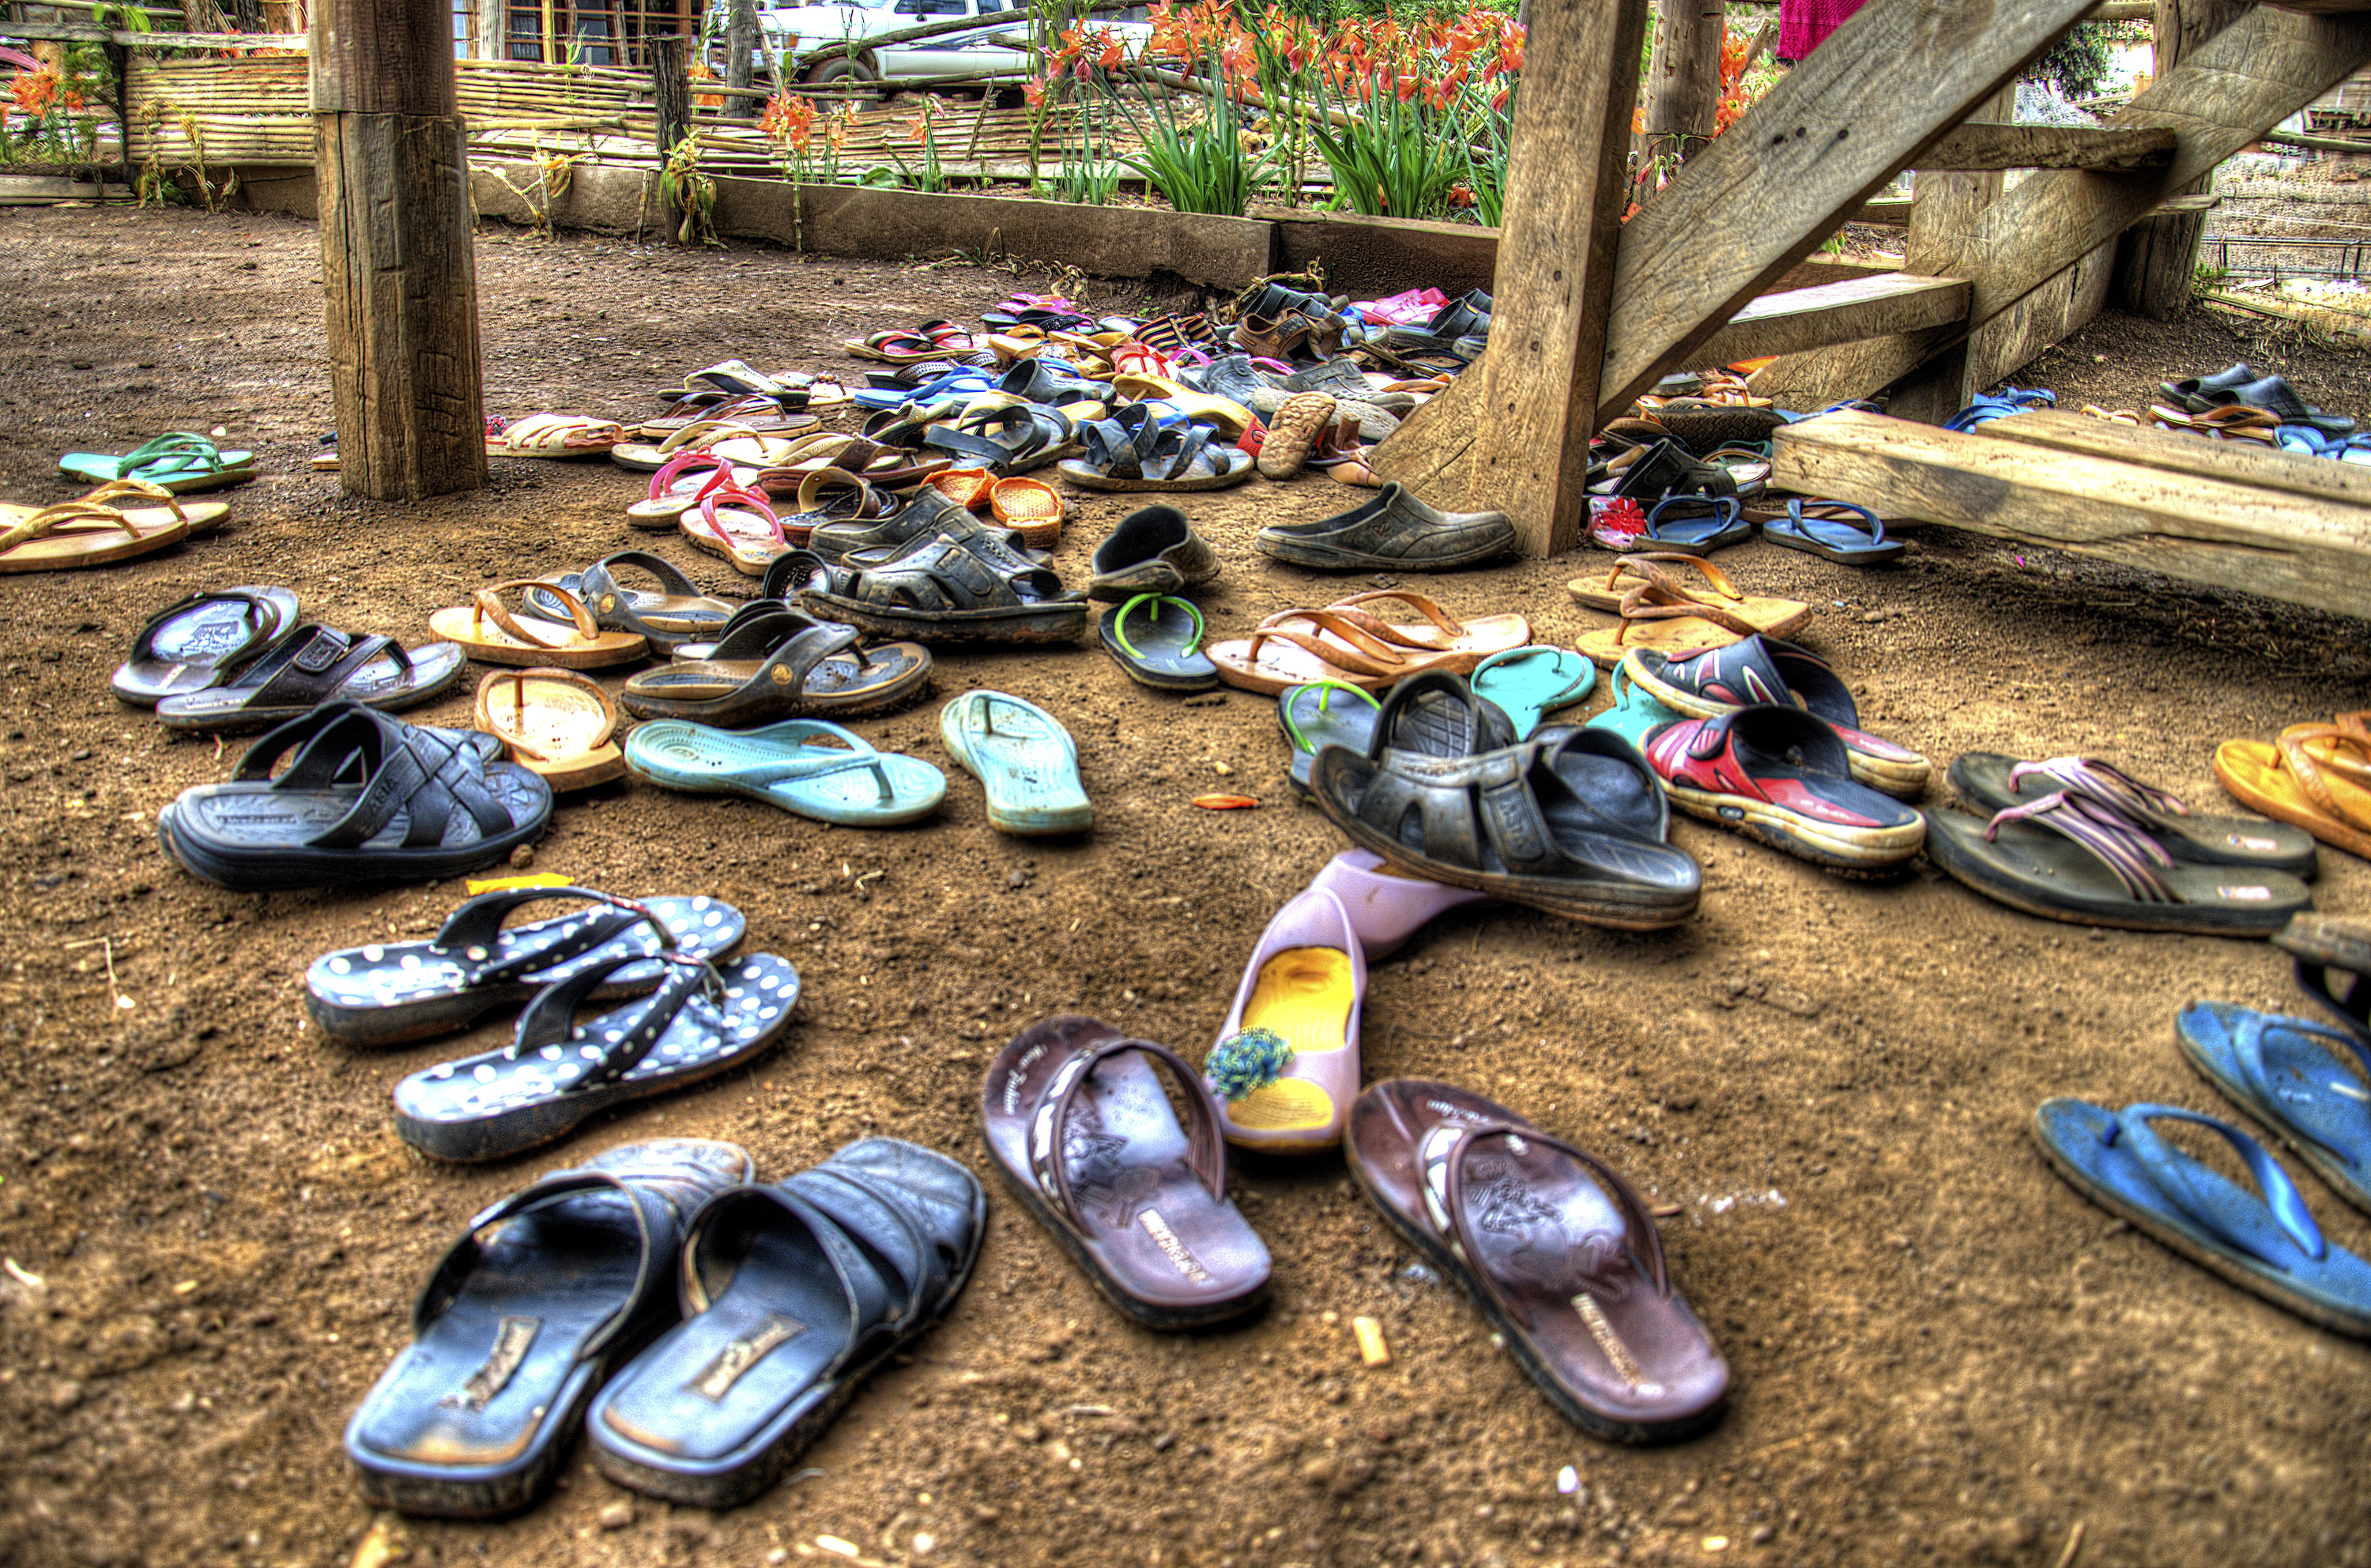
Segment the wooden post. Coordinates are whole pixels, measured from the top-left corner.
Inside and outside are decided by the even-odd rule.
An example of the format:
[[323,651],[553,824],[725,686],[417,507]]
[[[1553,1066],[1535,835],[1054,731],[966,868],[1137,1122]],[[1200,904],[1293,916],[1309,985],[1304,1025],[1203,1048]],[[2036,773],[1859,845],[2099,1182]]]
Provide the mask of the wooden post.
[[482,488],[487,473],[464,125],[457,108],[447,0],[318,0],[310,29],[310,75],[317,132],[317,175],[330,357],[344,492],[400,502]]
[[1586,517],[1586,474],[1626,183],[1625,169],[1646,13],[1644,0],[1539,0],[1532,6],[1527,68],[1513,128],[1489,350],[1456,384],[1476,391],[1423,406],[1377,450],[1378,468],[1441,505],[1505,509],[1513,517],[1525,553],[1544,557],[1577,547]]
[[[1956,238],[1977,225],[2006,188],[2004,172],[1962,173],[1937,168],[1917,172],[1903,271],[1922,276],[1943,275],[1944,249]],[[1901,417],[1939,424],[1968,405],[1976,387],[1969,384],[1972,367],[1967,340],[1963,340],[1924,364],[1897,388],[1888,410]],[[2010,84],[1970,116],[1972,121],[2005,122],[2015,121],[2015,84]]]
[[1726,0],[1659,0],[1657,34],[1646,88],[1645,152],[1649,160],[1666,158],[1681,163],[1713,134],[1720,86],[1720,62],[1726,29]]
[[472,0],[476,39],[475,58],[485,60],[507,59],[507,44],[509,0]]
[[[754,0],[732,0],[727,36],[727,64],[724,82],[729,88],[748,89],[753,84],[758,29]],[[726,95],[726,111],[736,118],[755,120],[759,116],[758,100]]]
[[690,93],[686,63],[686,39],[680,35],[653,36],[647,40],[654,95],[656,150],[663,159],[689,131],[691,121]]
[[[2168,319],[2187,310],[2192,298],[2198,245],[2205,221],[2203,213],[2149,217],[2127,231],[2121,239],[2111,287],[2111,295],[2122,307],[2158,319]],[[2238,0],[2157,0],[2155,25],[2155,76],[2161,81],[2184,58],[2253,7]],[[2184,189],[2203,192],[2211,185],[2211,174]]]

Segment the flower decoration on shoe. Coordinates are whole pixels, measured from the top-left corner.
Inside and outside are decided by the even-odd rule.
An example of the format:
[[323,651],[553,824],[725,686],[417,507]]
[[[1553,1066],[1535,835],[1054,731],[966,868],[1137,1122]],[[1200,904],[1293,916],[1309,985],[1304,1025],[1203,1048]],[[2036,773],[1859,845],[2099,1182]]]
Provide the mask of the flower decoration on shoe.
[[1222,1040],[1210,1051],[1204,1064],[1204,1075],[1215,1092],[1229,1103],[1242,1101],[1252,1094],[1278,1081],[1294,1060],[1295,1051],[1282,1036],[1270,1029],[1253,1027]]

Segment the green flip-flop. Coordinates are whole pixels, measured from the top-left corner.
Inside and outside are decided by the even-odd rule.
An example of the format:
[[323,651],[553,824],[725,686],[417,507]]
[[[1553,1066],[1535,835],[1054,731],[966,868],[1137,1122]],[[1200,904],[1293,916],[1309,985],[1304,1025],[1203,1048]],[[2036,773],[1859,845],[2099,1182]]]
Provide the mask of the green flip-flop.
[[1659,701],[1629,678],[1625,666],[1616,666],[1611,680],[1615,705],[1589,720],[1584,727],[1608,730],[1643,750],[1648,733],[1663,725],[1691,717]]
[[1481,661],[1468,679],[1475,693],[1497,704],[1513,721],[1517,741],[1527,739],[1549,711],[1580,702],[1593,691],[1597,669],[1588,658],[1565,649],[1535,644],[1500,651]]
[[70,452],[59,458],[60,472],[95,483],[131,479],[153,484],[177,494],[223,488],[249,481],[257,476],[252,451],[224,451],[205,436],[189,432],[168,432],[122,455]]
[[815,820],[852,826],[887,826],[911,822],[936,810],[944,797],[945,776],[930,763],[898,754],[881,752],[852,732],[823,721],[793,719],[744,732],[726,731],[684,721],[665,720],[641,724],[629,734],[624,748],[627,768],[636,776],[677,790],[738,793]]
[[[1200,692],[1220,684],[1219,668],[1200,651],[1207,630],[1202,612],[1190,601],[1168,595],[1137,594],[1105,614],[1098,624],[1101,642],[1132,680],[1157,689]],[[1174,613],[1163,616],[1163,610],[1183,610],[1183,617]]]

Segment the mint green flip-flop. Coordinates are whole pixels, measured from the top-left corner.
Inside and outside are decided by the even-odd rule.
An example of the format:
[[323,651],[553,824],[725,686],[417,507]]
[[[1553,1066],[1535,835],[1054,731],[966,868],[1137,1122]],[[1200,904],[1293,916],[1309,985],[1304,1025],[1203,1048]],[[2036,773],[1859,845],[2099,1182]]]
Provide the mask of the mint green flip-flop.
[[1593,690],[1597,674],[1593,663],[1575,651],[1536,644],[1500,651],[1483,660],[1473,671],[1468,681],[1475,693],[1497,704],[1513,721],[1517,741],[1528,739],[1548,711],[1582,701]]
[[937,767],[914,757],[879,751],[861,737],[836,724],[815,720],[794,719],[744,732],[727,731],[684,721],[659,721],[642,724],[628,736],[623,749],[628,767],[636,776],[674,790],[741,794],[802,816],[843,825],[886,826],[910,822],[934,812],[943,799],[946,778]]
[[1660,702],[1630,679],[1625,668],[1617,666],[1611,679],[1615,705],[1588,721],[1584,727],[1611,731],[1643,750],[1649,732],[1661,726],[1691,717]]
[[67,453],[59,459],[60,472],[96,483],[130,479],[154,484],[179,495],[247,482],[257,477],[252,451],[222,451],[211,439],[191,432],[171,432],[156,438],[123,456],[87,453]]
[[942,736],[952,756],[983,782],[990,826],[1015,836],[1038,836],[1083,831],[1092,825],[1093,813],[1078,767],[1077,744],[1064,727],[1047,711],[1022,698],[996,691],[976,690],[956,698],[942,710]]

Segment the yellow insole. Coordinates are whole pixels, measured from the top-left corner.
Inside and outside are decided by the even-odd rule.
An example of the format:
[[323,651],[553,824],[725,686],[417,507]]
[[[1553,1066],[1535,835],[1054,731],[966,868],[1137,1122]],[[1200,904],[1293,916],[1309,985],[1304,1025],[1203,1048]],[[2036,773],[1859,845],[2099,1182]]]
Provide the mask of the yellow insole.
[[[1349,955],[1339,949],[1306,947],[1278,952],[1263,965],[1241,1020],[1243,1030],[1266,1029],[1285,1039],[1297,1056],[1344,1050],[1355,991]],[[1305,1079],[1287,1076],[1228,1106],[1228,1119],[1245,1130],[1282,1131],[1327,1126],[1334,1116],[1334,1101],[1322,1087]]]

